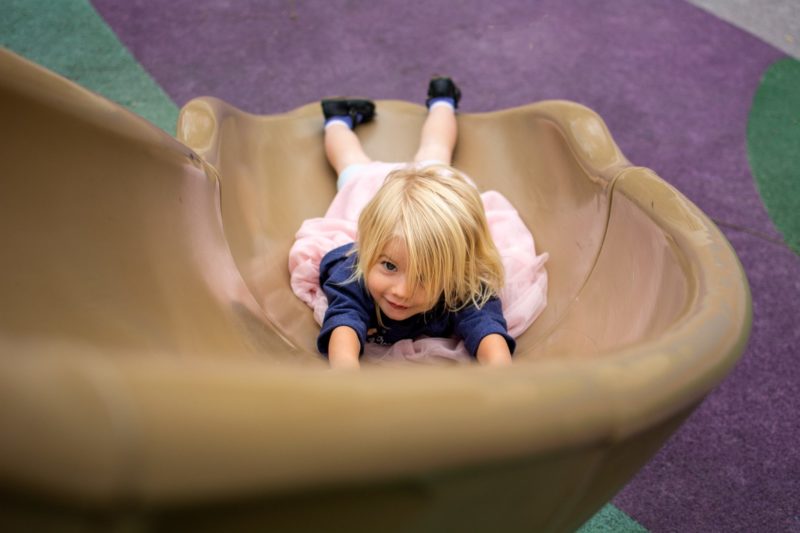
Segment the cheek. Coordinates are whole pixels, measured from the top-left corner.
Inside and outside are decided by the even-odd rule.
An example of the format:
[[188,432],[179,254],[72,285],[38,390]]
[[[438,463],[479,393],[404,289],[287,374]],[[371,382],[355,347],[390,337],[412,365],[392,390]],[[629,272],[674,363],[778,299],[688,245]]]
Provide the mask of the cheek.
[[428,309],[431,309],[436,306],[437,300],[434,299],[433,301],[429,300],[426,294],[422,293],[418,296],[419,305],[420,305]]
[[429,309],[431,309],[436,306],[439,302],[441,295],[434,297],[431,301],[425,291],[419,288],[419,292],[416,295],[421,305]]
[[382,288],[384,284],[382,276],[373,268],[369,272],[366,278],[367,289],[373,296],[378,293],[382,292]]

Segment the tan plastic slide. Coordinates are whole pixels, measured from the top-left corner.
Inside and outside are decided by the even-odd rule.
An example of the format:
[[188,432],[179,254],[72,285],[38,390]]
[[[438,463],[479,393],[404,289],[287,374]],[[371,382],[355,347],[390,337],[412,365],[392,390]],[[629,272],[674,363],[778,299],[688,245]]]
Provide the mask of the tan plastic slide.
[[[632,166],[620,152],[597,113],[565,101],[548,101],[499,112],[460,115],[460,138],[454,162],[485,188],[497,189],[515,204],[543,252],[550,253],[548,307],[519,341],[515,364],[510,369],[452,364],[369,366],[354,374],[330,371],[313,347],[318,329],[308,308],[291,294],[286,255],[302,220],[323,214],[335,192],[334,176],[322,153],[322,115],[317,102],[282,115],[254,117],[211,97],[194,100],[182,110],[177,140],[126,110],[8,52],[0,50],[0,112],[1,120],[0,260],[0,528],[4,531],[572,531],[608,502],[730,370],[744,349],[752,321],[748,284],[730,244],[702,212],[649,169]],[[378,101],[376,121],[357,130],[375,159],[404,160],[413,154],[425,108],[399,101]]]

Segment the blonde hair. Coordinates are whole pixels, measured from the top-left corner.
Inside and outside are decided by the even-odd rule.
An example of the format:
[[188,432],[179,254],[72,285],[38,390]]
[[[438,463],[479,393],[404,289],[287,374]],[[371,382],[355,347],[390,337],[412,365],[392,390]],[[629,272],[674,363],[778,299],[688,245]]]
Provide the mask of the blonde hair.
[[354,277],[364,279],[365,273],[377,263],[384,249],[392,239],[401,238],[406,248],[408,260],[406,275],[412,290],[422,287],[431,308],[442,298],[448,311],[456,311],[470,304],[481,307],[500,290],[504,281],[504,271],[500,256],[491,237],[480,197],[475,187],[459,172],[447,165],[434,165],[423,168],[411,167],[397,170],[389,174],[381,188],[363,210],[358,221],[358,241],[354,249],[358,254]]

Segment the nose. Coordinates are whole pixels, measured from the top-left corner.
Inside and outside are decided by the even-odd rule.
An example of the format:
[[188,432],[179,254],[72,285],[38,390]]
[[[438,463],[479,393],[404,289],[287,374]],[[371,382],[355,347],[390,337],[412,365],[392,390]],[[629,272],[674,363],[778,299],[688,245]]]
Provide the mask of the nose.
[[408,284],[406,278],[402,278],[392,285],[391,293],[395,297],[402,300],[406,300],[408,296]]

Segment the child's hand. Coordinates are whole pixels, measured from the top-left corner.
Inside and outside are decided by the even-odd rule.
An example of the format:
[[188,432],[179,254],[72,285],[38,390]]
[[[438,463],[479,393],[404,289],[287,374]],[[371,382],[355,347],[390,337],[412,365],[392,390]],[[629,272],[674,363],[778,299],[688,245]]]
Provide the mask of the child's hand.
[[504,337],[498,334],[490,334],[483,338],[480,343],[477,352],[477,358],[480,363],[484,365],[499,366],[506,366],[511,365],[512,360],[508,345]]
[[340,326],[333,330],[329,339],[328,356],[330,366],[334,369],[359,369],[360,365],[359,360],[360,342],[356,333],[353,329],[347,326]]

